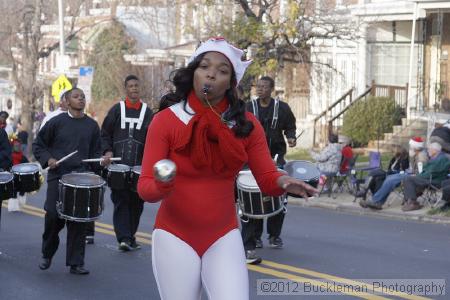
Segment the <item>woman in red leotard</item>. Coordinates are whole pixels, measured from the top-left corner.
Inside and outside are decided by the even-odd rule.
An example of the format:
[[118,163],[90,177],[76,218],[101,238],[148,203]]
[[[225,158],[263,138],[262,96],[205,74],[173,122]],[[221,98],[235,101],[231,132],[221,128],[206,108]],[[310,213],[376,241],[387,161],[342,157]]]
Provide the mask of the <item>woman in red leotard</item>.
[[[263,193],[277,197],[286,192],[304,196],[318,192],[305,183],[278,172],[270,156],[263,129],[251,113],[245,112],[245,104],[236,97],[236,87],[250,62],[241,60],[243,51],[234,47],[222,38],[214,38],[205,42],[195,51],[187,67],[176,70],[172,77],[178,103],[156,114],[148,130],[138,191],[142,199],[149,202],[161,201],[152,238],[152,265],[161,298],[165,300],[192,300],[200,298],[202,286],[209,299],[244,300],[249,298],[248,274],[242,241],[238,228],[234,199],[235,177],[244,164],[248,164]],[[170,159],[177,165],[177,174],[172,181],[164,183],[156,180],[153,174],[153,165],[161,159]]]

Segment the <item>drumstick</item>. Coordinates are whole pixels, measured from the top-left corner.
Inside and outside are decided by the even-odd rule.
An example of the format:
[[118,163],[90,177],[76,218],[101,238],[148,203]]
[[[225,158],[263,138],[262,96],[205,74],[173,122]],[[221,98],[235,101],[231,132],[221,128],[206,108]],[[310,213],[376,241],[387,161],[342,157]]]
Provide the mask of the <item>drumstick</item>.
[[[79,151],[77,150],[65,156],[56,162],[56,166],[57,165],[62,162],[66,160],[74,155]],[[48,171],[50,167],[48,167],[44,169],[44,171]]]
[[279,154],[275,154],[274,158],[273,159],[273,160],[276,164],[277,160],[277,159],[279,155]]
[[[90,159],[83,159],[82,162],[100,162],[104,159],[102,158],[94,158]],[[121,159],[121,157],[114,157],[110,158],[110,161],[120,161]]]
[[304,132],[306,130],[302,130],[300,134],[298,136],[297,135],[295,139],[297,140]]

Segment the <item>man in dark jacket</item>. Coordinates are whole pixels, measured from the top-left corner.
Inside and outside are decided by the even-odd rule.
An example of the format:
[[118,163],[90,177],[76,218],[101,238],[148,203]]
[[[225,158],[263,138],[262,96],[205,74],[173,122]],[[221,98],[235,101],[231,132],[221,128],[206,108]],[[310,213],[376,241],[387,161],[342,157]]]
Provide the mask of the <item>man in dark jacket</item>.
[[[144,102],[140,101],[140,92],[139,79],[133,75],[128,75],[125,80],[126,98],[113,106],[110,110],[105,118],[101,128],[102,146],[103,152],[106,157],[121,157],[120,163],[131,167],[141,165],[147,131],[149,125],[153,116],[151,111]],[[123,251],[127,251],[139,249],[140,245],[136,243],[135,233],[137,232],[138,227],[143,208],[143,202],[139,197],[136,191],[132,190],[130,185],[124,189],[117,189],[111,186],[111,199],[114,205],[113,222],[117,240],[119,244],[119,250]],[[104,161],[108,164],[109,160]]]
[[[2,128],[0,128],[0,171],[4,171],[9,170],[12,165],[12,149],[6,131]],[[0,222],[1,220],[1,214],[2,200],[0,200]]]
[[[277,156],[276,163],[279,168],[282,168],[286,162],[284,158],[287,151],[285,136],[290,147],[296,146],[296,119],[288,104],[277,99],[270,97],[275,87],[274,81],[271,77],[265,76],[260,78],[257,84],[256,90],[258,98],[247,103],[247,110],[253,113],[257,117],[264,129],[268,146],[272,157]],[[254,257],[254,249],[262,247],[261,237],[263,229],[263,220],[259,219],[250,219],[248,223],[242,223],[242,235],[247,256],[247,263],[258,263],[261,259],[251,259]],[[283,243],[280,237],[282,227],[284,219],[284,211],[267,219],[267,229],[269,236],[269,245],[274,248],[283,248]]]

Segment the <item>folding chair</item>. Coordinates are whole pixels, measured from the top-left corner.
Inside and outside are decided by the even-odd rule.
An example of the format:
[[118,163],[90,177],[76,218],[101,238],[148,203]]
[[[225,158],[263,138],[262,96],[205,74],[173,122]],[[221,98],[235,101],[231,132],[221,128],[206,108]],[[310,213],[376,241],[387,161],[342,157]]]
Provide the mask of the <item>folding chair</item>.
[[[341,192],[345,191],[344,190],[344,186],[346,186],[348,192],[351,193],[354,191],[354,183],[356,182],[354,177],[355,173],[354,171],[355,165],[359,154],[355,154],[352,158],[348,159],[348,169],[345,173],[338,172],[334,179],[334,184],[338,186],[336,188]],[[345,162],[343,161],[341,165]]]
[[358,156],[357,154],[350,158],[343,158],[340,165],[341,167],[344,163],[348,162],[348,169],[344,174],[339,171],[334,175],[327,175],[327,178],[319,194],[319,196],[324,192],[324,188],[327,187],[328,189],[325,193],[328,193],[328,197],[332,197],[333,192],[337,192],[338,190],[343,193],[344,185],[346,185],[349,192],[353,189],[351,189],[352,184],[351,181],[350,176],[353,176],[353,169],[355,165]]
[[424,190],[420,198],[422,199],[422,205],[431,207],[432,208],[437,207],[440,201],[441,195],[441,184],[434,184],[432,183],[432,179],[430,177],[430,182],[429,184]]
[[354,168],[355,172],[355,191],[354,189],[355,197],[353,201],[354,203],[357,199],[356,194],[360,189],[360,185],[365,182],[365,177],[362,175],[366,172],[380,168],[382,168],[381,159],[381,153],[379,152],[370,151],[369,154],[369,164],[366,166]]
[[387,201],[385,202],[385,206],[387,207],[391,207],[394,203],[398,201],[402,204],[404,203],[404,194],[403,179],[399,186],[396,187],[391,193],[388,197]]

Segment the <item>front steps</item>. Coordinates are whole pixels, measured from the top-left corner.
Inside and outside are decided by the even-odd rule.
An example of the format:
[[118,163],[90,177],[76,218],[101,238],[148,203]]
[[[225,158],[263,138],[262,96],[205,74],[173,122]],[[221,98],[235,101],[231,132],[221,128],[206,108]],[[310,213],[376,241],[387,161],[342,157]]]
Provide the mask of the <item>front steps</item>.
[[398,145],[403,146],[408,150],[408,144],[411,137],[416,136],[420,136],[425,140],[427,135],[428,121],[421,119],[410,119],[402,118],[402,125],[397,125],[393,126],[393,133],[384,133],[384,139],[370,141],[367,148],[372,149],[380,149],[381,152],[391,152],[393,146]]

